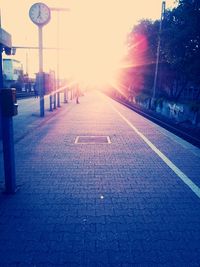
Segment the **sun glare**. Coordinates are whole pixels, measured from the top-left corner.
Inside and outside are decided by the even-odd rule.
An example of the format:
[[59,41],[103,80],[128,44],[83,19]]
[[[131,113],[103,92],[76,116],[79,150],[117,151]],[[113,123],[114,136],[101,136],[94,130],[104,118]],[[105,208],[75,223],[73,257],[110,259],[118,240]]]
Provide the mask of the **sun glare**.
[[128,23],[126,18],[127,14],[122,8],[123,5],[116,4],[112,1],[99,1],[97,5],[97,1],[92,2],[86,0],[83,5],[78,5],[73,7],[76,12],[71,11],[70,29],[68,31],[66,41],[66,46],[68,51],[65,57],[66,59],[67,65],[63,66],[63,69],[66,73],[66,75],[72,77],[79,82],[93,86],[103,86],[104,84],[113,82],[114,76],[116,71],[120,66],[120,60],[125,52],[125,48],[124,44],[127,34],[130,29],[130,23]]
[[[127,0],[67,0],[69,1],[61,0],[57,1],[51,0],[43,0],[50,7],[68,8],[68,12],[59,12],[59,24],[58,21],[57,12],[51,11],[51,21],[43,28],[43,41],[44,47],[58,47],[58,31],[59,33],[60,56],[59,65],[57,51],[44,49],[43,54],[44,71],[48,72],[52,70],[59,73],[59,78],[65,78],[72,77],[86,84],[90,84],[94,86],[99,86],[105,83],[114,82],[115,74],[121,68],[125,68],[119,63],[125,52],[125,48],[124,44],[127,34],[138,21],[143,18],[150,18],[154,19],[160,17],[160,12],[161,0],[155,0],[149,1],[143,0],[139,1]],[[2,25],[12,36],[13,45],[21,47],[38,47],[38,29],[31,21],[28,15],[29,8],[36,1],[32,0],[20,0],[20,12],[16,12],[18,9],[18,1],[6,0],[0,0],[1,4],[1,9]],[[15,58],[22,62],[25,73],[29,73],[30,77],[34,77],[38,70],[38,51],[35,49],[17,49]],[[126,67],[137,64],[134,59],[134,62],[126,62]],[[168,5],[172,4],[173,0],[168,0]],[[15,17],[15,23],[12,22]]]
[[79,53],[76,51],[71,60],[70,68],[68,69],[68,73],[72,75],[69,75],[80,83],[82,83],[94,86],[100,86],[110,81],[113,77],[118,64],[115,53],[111,50],[102,49],[101,43],[97,44],[91,44],[84,48],[78,51]]

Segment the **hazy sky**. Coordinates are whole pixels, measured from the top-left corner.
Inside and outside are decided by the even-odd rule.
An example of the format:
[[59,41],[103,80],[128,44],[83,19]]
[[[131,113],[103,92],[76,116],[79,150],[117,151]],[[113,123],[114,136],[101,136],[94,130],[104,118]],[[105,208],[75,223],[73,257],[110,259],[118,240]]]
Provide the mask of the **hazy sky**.
[[[137,21],[143,18],[148,18],[155,19],[160,17],[161,6],[162,0],[82,0],[44,0],[43,2],[50,7],[60,7],[69,8],[70,12],[60,12],[60,25],[59,29],[60,39],[60,47],[66,48],[61,53],[60,71],[63,75],[70,70],[75,69],[78,64],[84,68],[84,64],[88,61],[93,64],[96,58],[99,64],[104,63],[106,58],[113,63],[121,56],[123,43],[126,34]],[[37,1],[29,0],[0,0],[2,27],[12,35],[12,44],[15,46],[37,46],[38,40],[38,35],[37,26],[32,23],[28,15],[30,7]],[[14,58],[22,61],[24,66],[25,71],[27,67],[30,73],[38,72],[38,56],[36,51],[18,49],[17,53]],[[48,25],[44,26],[44,46],[49,47],[55,47],[57,44],[57,33],[56,29],[57,25],[56,11],[52,11],[52,18]],[[56,52],[44,50],[44,70],[48,71],[56,68]],[[174,0],[166,0],[166,7],[172,7]]]

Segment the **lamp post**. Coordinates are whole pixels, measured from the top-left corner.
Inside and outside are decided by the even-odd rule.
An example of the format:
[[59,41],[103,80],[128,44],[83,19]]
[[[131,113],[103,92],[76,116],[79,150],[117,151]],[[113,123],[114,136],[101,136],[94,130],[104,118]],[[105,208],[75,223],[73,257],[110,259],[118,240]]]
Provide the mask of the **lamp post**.
[[162,23],[164,18],[165,10],[165,6],[166,4],[164,0],[162,3],[162,5],[161,14],[159,30],[158,38],[158,42],[156,56],[156,62],[154,78],[153,89],[152,100],[151,107],[154,107],[155,99],[156,95],[156,91],[158,75],[158,67],[160,55],[160,51],[161,37],[162,27]]

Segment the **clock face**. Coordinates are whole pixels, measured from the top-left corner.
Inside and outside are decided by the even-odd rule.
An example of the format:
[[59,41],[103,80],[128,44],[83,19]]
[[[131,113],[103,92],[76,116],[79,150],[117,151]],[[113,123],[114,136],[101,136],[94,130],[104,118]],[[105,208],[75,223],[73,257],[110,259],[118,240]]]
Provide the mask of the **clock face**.
[[32,21],[39,26],[41,25],[42,26],[48,23],[50,19],[50,10],[47,5],[46,5],[43,3],[34,3],[36,4],[32,5],[29,11],[29,15]]

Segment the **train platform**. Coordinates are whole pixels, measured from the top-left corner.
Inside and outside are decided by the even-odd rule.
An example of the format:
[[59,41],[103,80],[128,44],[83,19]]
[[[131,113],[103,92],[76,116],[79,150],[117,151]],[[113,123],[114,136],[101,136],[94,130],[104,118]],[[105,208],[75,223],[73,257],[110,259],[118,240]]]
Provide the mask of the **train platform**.
[[[0,194],[0,267],[103,267],[192,266],[200,266],[200,150],[104,95],[95,91],[86,93],[80,100],[80,105],[72,101],[53,113],[47,112],[45,118],[40,118],[34,108],[37,100],[20,100],[22,114],[14,117],[15,139],[16,176],[19,190],[13,195]],[[2,167],[2,150],[0,156],[0,161]]]

